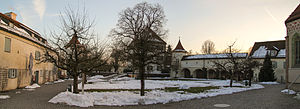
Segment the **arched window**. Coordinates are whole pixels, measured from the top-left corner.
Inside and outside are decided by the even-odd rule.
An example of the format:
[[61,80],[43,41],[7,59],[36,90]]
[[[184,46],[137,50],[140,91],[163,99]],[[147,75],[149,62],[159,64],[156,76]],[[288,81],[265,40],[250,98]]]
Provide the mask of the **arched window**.
[[293,35],[292,42],[292,56],[293,66],[296,67],[300,67],[300,37],[298,33],[296,33]]

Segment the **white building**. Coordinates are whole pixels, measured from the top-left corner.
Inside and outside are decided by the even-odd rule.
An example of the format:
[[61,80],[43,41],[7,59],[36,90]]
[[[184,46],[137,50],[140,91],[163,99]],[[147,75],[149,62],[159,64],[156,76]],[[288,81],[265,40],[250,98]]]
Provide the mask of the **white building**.
[[[231,58],[226,54],[207,54],[191,55],[187,55],[185,50],[179,39],[179,41],[175,49],[173,50],[172,55],[172,66],[178,66],[177,74],[173,67],[173,70],[171,74],[171,77],[199,78],[220,79],[224,79],[229,78],[229,74],[223,71],[217,71],[215,67],[214,62],[224,62]],[[248,56],[248,53],[234,53],[234,57],[235,57],[239,60],[243,60],[247,58],[247,57],[252,58],[257,61],[261,63],[263,63],[266,53],[270,53],[271,55],[271,60],[273,64],[274,68],[275,76],[276,77],[278,82],[283,82],[285,79],[285,66],[284,68],[285,60],[285,42],[284,40],[280,40],[278,41],[256,42]],[[258,69],[254,69],[254,74],[253,79],[254,81],[258,81],[258,75],[260,71],[260,68],[256,68]]]

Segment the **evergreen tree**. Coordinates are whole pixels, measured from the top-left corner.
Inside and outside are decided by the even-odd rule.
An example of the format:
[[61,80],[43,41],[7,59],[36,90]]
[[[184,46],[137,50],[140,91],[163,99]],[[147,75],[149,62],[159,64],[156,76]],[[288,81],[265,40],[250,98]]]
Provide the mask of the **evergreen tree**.
[[274,75],[274,72],[271,59],[270,55],[267,53],[264,60],[263,65],[260,70],[259,77],[259,81],[263,82],[264,81],[275,81],[276,79]]

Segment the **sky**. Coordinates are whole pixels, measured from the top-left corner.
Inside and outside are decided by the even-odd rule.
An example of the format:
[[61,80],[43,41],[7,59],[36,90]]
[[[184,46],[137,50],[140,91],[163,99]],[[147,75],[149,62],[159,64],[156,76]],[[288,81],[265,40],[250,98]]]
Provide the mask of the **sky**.
[[[174,48],[180,38],[184,48],[188,51],[191,50],[200,53],[202,43],[207,40],[214,41],[216,49],[220,51],[225,49],[234,42],[236,42],[234,47],[243,51],[247,51],[256,42],[278,40],[283,40],[286,35],[286,28],[284,22],[293,11],[299,4],[300,0],[0,0],[0,13],[13,12],[17,13],[17,20],[22,23],[30,27],[38,32],[42,35],[58,27],[59,23],[59,17],[66,6],[79,7],[84,7],[87,9],[90,18],[95,19],[95,31],[101,40],[109,40],[108,35],[111,29],[115,28],[121,11],[129,7],[133,7],[137,4],[145,1],[149,3],[160,4],[164,9],[167,21],[164,28],[169,31],[165,41]],[[49,38],[48,36],[44,35],[43,38]]]

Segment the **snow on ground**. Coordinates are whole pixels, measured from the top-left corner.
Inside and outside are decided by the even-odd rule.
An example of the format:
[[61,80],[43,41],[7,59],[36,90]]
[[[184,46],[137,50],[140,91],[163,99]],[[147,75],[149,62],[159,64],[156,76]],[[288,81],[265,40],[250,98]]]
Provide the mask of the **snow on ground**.
[[47,82],[44,84],[49,85],[59,83],[64,82],[66,80],[59,79],[59,80],[51,82]]
[[296,92],[292,90],[288,89],[285,89],[280,92],[287,94],[292,94],[290,95],[296,94]]
[[[166,103],[194,99],[199,99],[204,97],[208,97],[227,94],[249,90],[264,88],[263,86],[258,84],[254,84],[250,87],[222,87],[224,86],[228,86],[230,82],[229,80],[219,80],[185,81],[179,81],[157,80],[145,80],[145,89],[158,89],[146,92],[144,97],[140,96],[139,91],[130,91],[108,92],[86,92],[83,94],[75,94],[68,92],[62,92],[50,100],[48,102],[55,103],[61,103],[83,107],[87,107],[97,105],[104,105],[115,106],[130,105],[149,104]],[[113,80],[114,82],[105,81],[101,81],[95,82],[91,84],[85,84],[85,89],[140,89],[140,80],[136,80],[128,77],[123,77],[125,78],[120,78]],[[207,87],[210,86],[219,86],[219,89],[212,89],[202,93],[182,93],[182,91],[174,92],[167,92],[163,90],[157,90],[159,89],[163,89],[166,87],[178,87],[182,89],[187,89],[191,87]],[[238,83],[234,83],[233,86],[243,86],[243,84]],[[99,78],[95,79],[94,77],[93,81],[100,80]],[[81,89],[81,84],[79,84],[79,89]]]
[[40,87],[39,85],[35,83],[36,84],[34,84],[30,86],[27,86],[24,88],[29,89],[34,89]]
[[277,82],[259,82],[259,84],[267,84],[267,85],[280,84]]
[[94,101],[92,96],[88,94],[74,94],[70,92],[62,92],[50,100],[49,101],[49,102],[54,103],[66,103],[68,105],[73,105],[82,107],[86,107],[93,106],[93,103]]
[[61,79],[60,79],[59,80],[52,82],[55,83],[60,83],[65,81]]
[[0,99],[7,99],[11,97],[8,95],[0,95]]

